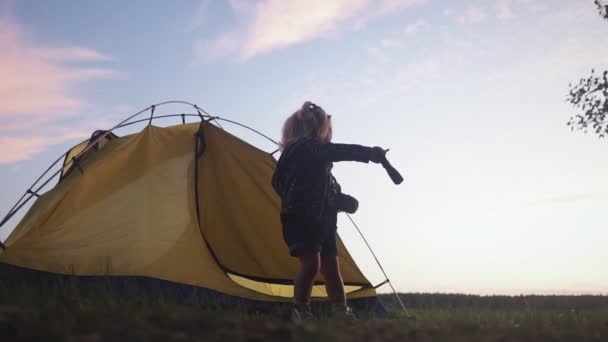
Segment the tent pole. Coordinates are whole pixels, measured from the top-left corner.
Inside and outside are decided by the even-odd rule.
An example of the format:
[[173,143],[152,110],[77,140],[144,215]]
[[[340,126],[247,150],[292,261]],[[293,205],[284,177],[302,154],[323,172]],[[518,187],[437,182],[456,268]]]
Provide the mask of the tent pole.
[[380,269],[384,276],[392,291],[397,299],[400,306],[408,318],[412,317],[409,313],[403,302],[393,286],[380,262],[367,240],[358,226],[352,218],[347,212],[346,215],[354,226],[363,240],[370,251]]

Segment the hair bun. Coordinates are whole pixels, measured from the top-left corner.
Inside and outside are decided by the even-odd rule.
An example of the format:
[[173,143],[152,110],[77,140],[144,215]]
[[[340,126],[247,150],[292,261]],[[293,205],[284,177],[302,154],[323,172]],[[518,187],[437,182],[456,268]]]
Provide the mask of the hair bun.
[[310,101],[305,101],[300,110],[300,116],[301,118],[318,120],[320,114],[325,114],[325,112],[321,107]]
[[310,101],[307,101],[302,105],[301,110],[306,112],[309,111],[315,107],[316,107],[316,105]]
[[313,118],[313,110],[312,110],[316,105],[310,101],[306,101],[301,107],[299,111],[298,112],[298,117],[305,120],[309,120]]

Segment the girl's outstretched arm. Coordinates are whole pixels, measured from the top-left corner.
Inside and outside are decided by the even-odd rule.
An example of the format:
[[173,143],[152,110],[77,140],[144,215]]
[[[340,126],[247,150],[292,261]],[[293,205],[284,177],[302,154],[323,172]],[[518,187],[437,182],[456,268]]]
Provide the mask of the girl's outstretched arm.
[[370,161],[376,163],[381,163],[385,155],[385,150],[379,147],[370,147],[354,144],[328,143],[324,143],[316,141],[311,141],[310,147],[313,153],[321,159],[330,162],[351,161],[355,161],[368,163]]

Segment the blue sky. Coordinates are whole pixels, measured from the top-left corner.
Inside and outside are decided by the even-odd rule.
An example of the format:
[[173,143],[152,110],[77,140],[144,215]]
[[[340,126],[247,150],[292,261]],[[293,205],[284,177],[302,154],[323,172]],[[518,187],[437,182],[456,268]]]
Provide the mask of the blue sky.
[[[314,101],[333,114],[335,141],[388,147],[391,161],[402,170],[407,181],[399,187],[392,185],[382,169],[374,165],[340,164],[334,170],[344,189],[359,199],[362,207],[355,217],[399,290],[480,293],[608,293],[607,271],[608,172],[607,141],[568,130],[566,123],[574,110],[564,101],[569,85],[592,69],[608,69],[608,47],[601,43],[608,32],[608,23],[598,15],[592,1],[489,0],[471,1],[405,0],[182,1],[169,4],[161,1],[48,2],[0,0],[0,75],[0,166],[0,212],[6,212],[35,178],[59,155],[96,129],[109,128],[123,118],[156,102],[178,98],[196,103],[213,114],[244,122],[278,139],[283,120],[306,100]],[[383,279],[349,223],[342,217],[340,232],[373,282]],[[242,131],[233,131],[270,152],[270,145]],[[188,111],[186,107],[163,108],[163,113]],[[6,235],[8,229],[0,228],[0,238]]]

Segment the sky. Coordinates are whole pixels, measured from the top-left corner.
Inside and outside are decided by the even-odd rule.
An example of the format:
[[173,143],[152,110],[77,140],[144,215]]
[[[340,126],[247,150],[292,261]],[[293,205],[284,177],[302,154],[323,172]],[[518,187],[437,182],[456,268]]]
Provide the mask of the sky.
[[[359,199],[360,209],[354,216],[398,292],[456,292],[478,294],[608,294],[608,176],[608,141],[570,130],[565,123],[577,111],[565,101],[569,85],[595,70],[608,69],[608,45],[602,43],[608,33],[608,22],[601,18],[591,0],[480,0],[476,1],[402,0],[185,0],[177,2],[150,1],[44,2],[29,0],[0,0],[0,215],[4,215],[31,184],[59,155],[98,129],[106,129],[151,104],[176,98],[197,104],[212,114],[243,122],[278,140],[284,119],[309,99],[332,113],[334,141],[390,148],[389,159],[403,174],[406,182],[396,187],[378,164],[338,163],[333,169],[344,191]],[[339,231],[359,265],[374,284],[385,280],[377,264],[346,217],[340,217]],[[241,130],[224,124],[225,128],[268,152],[275,146]],[[159,108],[158,114],[181,113],[192,109],[177,105]],[[14,226],[18,216],[0,231],[2,241]]]

